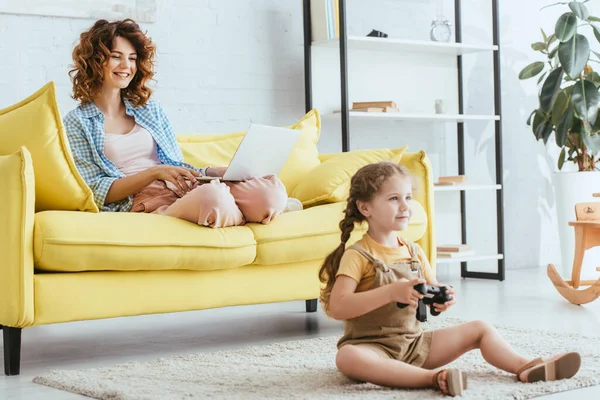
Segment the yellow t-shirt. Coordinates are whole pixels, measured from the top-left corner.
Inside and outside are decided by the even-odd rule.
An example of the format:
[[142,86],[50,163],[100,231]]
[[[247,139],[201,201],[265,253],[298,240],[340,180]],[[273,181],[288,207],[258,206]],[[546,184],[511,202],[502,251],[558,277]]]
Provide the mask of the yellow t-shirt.
[[[373,282],[375,275],[375,270],[372,263],[365,257],[357,251],[353,249],[347,249],[344,253],[340,261],[340,266],[336,276],[345,275],[355,280],[359,284],[354,292],[363,292],[369,290]],[[365,233],[361,239],[356,243],[376,258],[381,260],[388,265],[390,265],[396,262],[411,260],[412,258],[408,247],[399,239],[399,247],[394,248],[381,245]],[[425,280],[429,283],[435,281],[433,271],[422,249],[416,243],[415,245],[423,270]]]

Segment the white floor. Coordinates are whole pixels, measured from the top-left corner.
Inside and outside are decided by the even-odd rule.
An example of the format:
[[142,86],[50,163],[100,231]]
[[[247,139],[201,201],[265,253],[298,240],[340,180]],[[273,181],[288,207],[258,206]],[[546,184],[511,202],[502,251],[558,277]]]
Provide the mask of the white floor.
[[[304,313],[304,302],[287,303],[219,309],[184,313],[126,318],[35,327],[23,331],[21,376],[0,377],[0,399],[40,399],[49,400],[86,398],[31,383],[32,377],[51,369],[70,369],[103,366],[132,361],[150,360],[161,357],[218,350],[319,336],[341,334],[341,323],[329,319],[321,312],[309,314]],[[459,302],[446,315],[464,319],[482,319],[493,323],[561,331],[581,332],[590,335],[600,335],[600,300],[584,306],[573,306],[560,297],[542,270],[507,271],[507,281],[460,280],[457,272],[458,264],[440,269],[439,281],[454,285]],[[544,397],[551,400],[564,399],[600,399],[600,386]]]

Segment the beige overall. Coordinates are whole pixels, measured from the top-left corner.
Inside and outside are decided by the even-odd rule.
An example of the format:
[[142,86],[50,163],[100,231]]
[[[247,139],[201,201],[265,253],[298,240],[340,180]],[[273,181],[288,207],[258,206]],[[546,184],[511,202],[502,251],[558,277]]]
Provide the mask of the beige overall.
[[[420,367],[428,358],[433,331],[423,331],[420,323],[416,318],[416,306],[408,306],[402,309],[397,306],[396,302],[392,302],[361,316],[345,321],[344,334],[338,342],[338,349],[347,344],[367,346],[381,355]],[[409,280],[423,277],[422,267],[414,243],[407,243],[412,260],[408,261],[398,262],[388,266],[382,260],[376,259],[359,245],[353,245],[348,248],[356,250],[370,261],[375,269],[375,277],[371,289],[375,289],[404,278]]]

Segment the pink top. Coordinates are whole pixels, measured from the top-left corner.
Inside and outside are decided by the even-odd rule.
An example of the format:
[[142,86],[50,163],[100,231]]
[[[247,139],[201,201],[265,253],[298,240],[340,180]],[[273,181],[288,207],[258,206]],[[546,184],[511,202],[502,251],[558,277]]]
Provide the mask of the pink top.
[[154,166],[161,164],[157,152],[156,142],[148,131],[136,123],[133,129],[128,134],[115,134],[105,133],[105,145],[104,150],[107,157],[111,161],[127,176],[135,174]]

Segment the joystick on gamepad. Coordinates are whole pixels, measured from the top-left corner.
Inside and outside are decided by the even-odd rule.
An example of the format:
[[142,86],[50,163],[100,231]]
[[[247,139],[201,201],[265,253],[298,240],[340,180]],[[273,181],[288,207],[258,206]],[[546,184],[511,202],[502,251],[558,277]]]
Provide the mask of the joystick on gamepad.
[[[418,284],[414,286],[415,290],[420,293],[424,296],[422,300],[424,304],[428,305],[437,304],[443,304],[453,299],[452,295],[445,293],[449,288],[445,286],[438,287],[425,284]],[[436,316],[440,314],[434,308],[430,307],[430,312],[432,316]],[[398,301],[397,306],[400,308],[404,308],[408,306],[408,304],[400,303]]]

